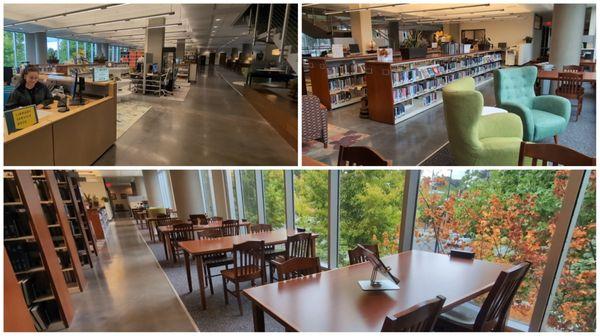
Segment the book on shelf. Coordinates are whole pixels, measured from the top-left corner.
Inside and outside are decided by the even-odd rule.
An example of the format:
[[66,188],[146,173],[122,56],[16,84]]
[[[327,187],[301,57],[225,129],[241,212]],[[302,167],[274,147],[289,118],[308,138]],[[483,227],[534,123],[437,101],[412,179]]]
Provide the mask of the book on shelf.
[[33,316],[34,323],[37,330],[40,331],[46,330],[48,327],[49,322],[48,324],[49,319],[47,314],[44,310],[40,308],[40,305],[34,305],[34,306],[30,308],[31,315]]
[[23,293],[23,296],[25,300],[27,306],[30,306],[35,298],[35,292],[29,277],[23,279],[18,281],[19,284]]
[[32,234],[30,225],[29,224],[29,217],[26,209],[19,207],[4,207],[4,238],[14,238],[28,236]]

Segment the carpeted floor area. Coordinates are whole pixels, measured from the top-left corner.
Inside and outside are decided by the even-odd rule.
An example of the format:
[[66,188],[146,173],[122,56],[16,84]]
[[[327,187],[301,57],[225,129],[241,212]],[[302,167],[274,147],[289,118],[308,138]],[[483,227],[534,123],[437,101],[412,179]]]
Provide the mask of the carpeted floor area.
[[[194,290],[188,294],[187,281],[184,263],[182,259],[176,265],[172,261],[166,262],[164,254],[164,249],[162,243],[151,243],[148,233],[145,229],[140,231],[165,272],[168,278],[201,332],[253,332],[253,326],[252,313],[250,301],[243,297],[242,300],[244,315],[240,316],[236,299],[229,294],[229,305],[225,305],[222,284],[222,280],[220,276],[213,278],[214,295],[210,295],[210,289],[206,288],[207,300],[207,310],[201,310],[200,296],[196,269],[194,264],[192,264],[192,277]],[[286,330],[281,325],[265,313],[265,327],[267,332],[281,332]],[[244,288],[249,287],[249,283],[241,287]],[[219,272],[215,269],[213,275]]]

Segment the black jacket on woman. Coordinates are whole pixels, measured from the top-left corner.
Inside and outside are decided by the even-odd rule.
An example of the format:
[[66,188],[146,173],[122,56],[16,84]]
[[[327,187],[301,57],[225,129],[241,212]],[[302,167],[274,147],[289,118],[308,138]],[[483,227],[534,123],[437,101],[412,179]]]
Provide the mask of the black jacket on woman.
[[26,88],[24,83],[20,84],[10,95],[6,103],[5,102],[6,109],[11,109],[24,106],[41,104],[48,99],[52,99],[52,96],[47,86],[39,82],[37,82],[31,91]]

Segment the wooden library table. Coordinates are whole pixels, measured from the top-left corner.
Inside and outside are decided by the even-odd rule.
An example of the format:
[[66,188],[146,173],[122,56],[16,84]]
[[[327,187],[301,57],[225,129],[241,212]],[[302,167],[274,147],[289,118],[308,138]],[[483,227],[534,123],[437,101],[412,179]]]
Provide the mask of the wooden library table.
[[[558,70],[546,71],[541,70],[543,71],[538,71],[538,79],[543,80],[554,80],[554,81],[558,80],[558,76],[559,72]],[[590,72],[586,71],[584,72],[576,72],[582,74],[583,74],[583,82],[590,82],[595,83],[596,79],[596,75],[595,72]]]
[[[170,234],[173,230],[173,225],[157,226],[158,234],[162,237],[165,253],[166,260],[173,259],[171,260],[175,261],[172,255],[171,256],[172,244]],[[193,228],[195,232],[199,232],[208,230],[213,229],[218,229],[222,228],[222,221],[216,221],[205,225],[194,225]],[[241,222],[239,227],[244,227],[246,231],[245,233],[249,233],[247,227],[253,223],[247,222]]]
[[[195,258],[198,276],[198,282],[200,285],[200,292],[202,307],[204,311],[206,308],[206,304],[204,274],[203,256],[209,254],[231,252],[234,244],[240,244],[247,241],[256,240],[263,240],[266,245],[274,245],[286,243],[288,235],[293,235],[298,232],[294,229],[287,229],[283,228],[267,232],[230,236],[212,239],[185,241],[179,243],[180,247],[184,252],[185,263],[189,292],[193,292],[191,276],[190,256]],[[316,255],[316,247],[315,242],[318,235],[313,233],[312,235],[311,250],[312,255]]]
[[266,312],[285,327],[287,331],[314,332],[379,332],[387,315],[393,315],[405,310],[414,305],[439,295],[447,297],[442,311],[447,311],[456,306],[479,296],[489,291],[502,270],[509,269],[513,265],[492,263],[487,261],[452,258],[446,255],[414,250],[381,258],[385,264],[391,267],[391,273],[399,278],[400,290],[376,291],[362,291],[357,282],[370,279],[372,267],[368,262],[332,270],[296,279],[245,289],[243,294],[252,301],[254,326],[254,331],[264,331],[264,313]]

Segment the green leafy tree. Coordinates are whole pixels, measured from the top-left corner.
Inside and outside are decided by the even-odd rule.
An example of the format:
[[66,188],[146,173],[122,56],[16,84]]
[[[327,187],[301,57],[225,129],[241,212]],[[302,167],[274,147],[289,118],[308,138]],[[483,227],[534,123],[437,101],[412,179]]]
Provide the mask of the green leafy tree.
[[284,172],[280,170],[266,170],[262,172],[263,176],[263,183],[265,202],[266,222],[276,228],[281,228],[285,226],[286,219],[285,212],[285,193]]

